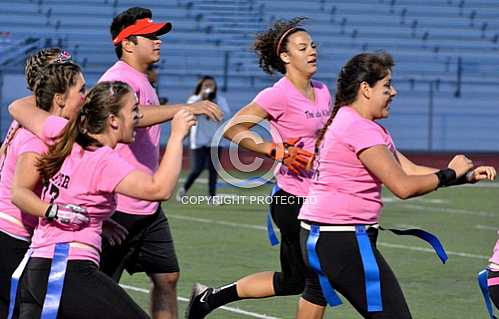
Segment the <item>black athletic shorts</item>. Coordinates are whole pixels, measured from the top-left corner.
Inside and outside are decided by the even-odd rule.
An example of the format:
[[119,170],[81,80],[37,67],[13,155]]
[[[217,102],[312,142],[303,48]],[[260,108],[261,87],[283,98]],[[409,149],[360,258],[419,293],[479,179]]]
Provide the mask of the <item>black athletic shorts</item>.
[[173,241],[168,222],[160,206],[157,211],[151,215],[134,215],[116,211],[111,218],[126,228],[129,233],[125,241],[120,246],[110,246],[104,238],[100,266],[101,271],[108,275],[116,281],[119,281],[124,270],[131,274],[138,272],[144,272],[148,274],[163,273],[172,273],[179,272],[179,267],[176,255]]
[[[402,291],[396,278],[390,267],[376,247],[378,232],[377,228],[369,228],[367,231],[379,269],[383,310],[379,312],[367,312],[367,301],[365,288],[364,271],[356,236],[354,231],[325,231],[321,232],[315,248],[323,271],[334,289],[345,297],[364,318],[375,319],[408,319],[412,318]],[[306,285],[302,297],[312,303],[325,306],[326,302],[322,292],[318,277],[309,266],[307,246],[309,231],[302,228],[300,237],[302,253],[307,266]]]
[[8,313],[8,309],[10,301],[10,286],[11,276],[23,258],[29,247],[29,242],[14,238],[0,231],[0,245],[2,248],[2,256],[0,260],[0,318],[6,318]]
[[303,290],[305,280],[304,273],[305,267],[300,248],[300,224],[298,219],[298,215],[304,200],[304,198],[289,193],[281,189],[273,195],[270,207],[271,214],[274,222],[279,229],[281,235],[280,252],[281,271],[275,273],[273,280],[274,290],[277,295],[299,295]]
[[[490,297],[497,309],[499,309],[499,285],[493,285],[488,287],[489,291]],[[492,278],[496,278],[499,277],[499,272],[497,271],[489,271],[488,274],[488,279]]]
[[[69,260],[67,266],[62,294],[59,307],[58,318],[86,319],[91,318],[122,319],[132,319],[151,318],[134,301],[117,283],[100,271],[95,263],[85,260]],[[39,319],[41,314],[47,288],[52,259],[34,257],[30,259],[23,275],[20,292],[20,319]]]

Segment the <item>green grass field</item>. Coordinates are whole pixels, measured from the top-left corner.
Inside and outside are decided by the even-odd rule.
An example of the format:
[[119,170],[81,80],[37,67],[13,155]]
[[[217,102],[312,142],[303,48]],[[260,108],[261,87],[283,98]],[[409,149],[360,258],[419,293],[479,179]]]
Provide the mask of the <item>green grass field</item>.
[[[414,318],[463,319],[488,318],[476,282],[476,273],[484,268],[497,238],[496,232],[499,227],[499,189],[497,184],[489,184],[484,187],[459,187],[441,190],[421,198],[404,201],[397,200],[387,191],[384,195],[386,202],[381,222],[384,227],[404,227],[417,226],[437,234],[446,248],[449,258],[447,264],[443,265],[425,243],[420,240],[394,235],[388,232],[381,232],[377,244],[399,279]],[[173,199],[163,204],[172,228],[181,269],[181,279],[178,285],[179,303],[179,313],[182,317],[193,282],[199,282],[212,286],[219,286],[255,272],[278,270],[279,248],[269,246],[264,228],[267,206],[262,204],[228,205],[213,207],[205,205],[183,205]],[[241,301],[227,306],[243,310],[248,314],[239,314],[231,310],[220,309],[211,314],[210,318],[294,318],[298,296]],[[131,277],[126,274],[120,283],[131,287],[126,290],[147,310],[149,281],[144,274],[137,274]],[[345,302],[341,307],[327,309],[326,318],[340,318],[345,319],[362,318]],[[218,192],[244,195],[264,195],[270,192],[269,186],[252,189],[221,188]],[[205,194],[208,185],[201,182],[194,185],[188,195]]]

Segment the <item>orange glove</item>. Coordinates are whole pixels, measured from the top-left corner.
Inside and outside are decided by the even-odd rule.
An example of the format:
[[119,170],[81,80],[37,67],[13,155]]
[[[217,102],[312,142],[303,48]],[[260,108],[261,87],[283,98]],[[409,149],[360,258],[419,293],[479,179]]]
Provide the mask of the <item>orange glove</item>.
[[268,155],[275,160],[280,161],[293,173],[299,175],[301,171],[304,171],[310,167],[310,163],[314,156],[315,155],[295,145],[300,138],[293,138],[278,144],[273,143],[270,151]]

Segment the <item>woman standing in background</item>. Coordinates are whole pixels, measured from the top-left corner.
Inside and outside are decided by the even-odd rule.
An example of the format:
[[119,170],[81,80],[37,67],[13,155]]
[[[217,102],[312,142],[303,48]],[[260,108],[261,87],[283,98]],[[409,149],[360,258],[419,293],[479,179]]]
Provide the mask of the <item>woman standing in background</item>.
[[[214,121],[206,116],[199,116],[196,125],[191,128],[190,135],[190,145],[192,160],[191,170],[183,186],[179,191],[177,195],[177,200],[181,201],[195,181],[206,167],[208,168],[209,176],[208,190],[210,198],[209,202],[214,203],[213,199],[216,193],[217,180],[218,176],[211,156],[213,147],[217,148],[216,152],[219,152],[219,146],[212,146],[211,141],[217,130],[220,126],[220,123]],[[212,76],[204,75],[198,82],[192,96],[187,100],[187,104],[195,103],[200,101],[207,100],[217,104],[225,115],[230,115],[230,109],[226,100],[222,95],[218,93],[218,88],[215,80]]]

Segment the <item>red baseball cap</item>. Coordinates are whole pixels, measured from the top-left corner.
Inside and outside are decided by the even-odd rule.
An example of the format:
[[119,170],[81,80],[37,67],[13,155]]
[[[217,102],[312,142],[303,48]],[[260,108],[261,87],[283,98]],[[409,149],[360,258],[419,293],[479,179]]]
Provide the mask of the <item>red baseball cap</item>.
[[113,43],[115,46],[119,45],[122,41],[132,35],[142,35],[151,34],[162,35],[169,32],[172,28],[172,24],[169,22],[154,23],[152,19],[147,18],[137,20],[134,24],[127,27],[121,31],[115,39],[113,39]]

